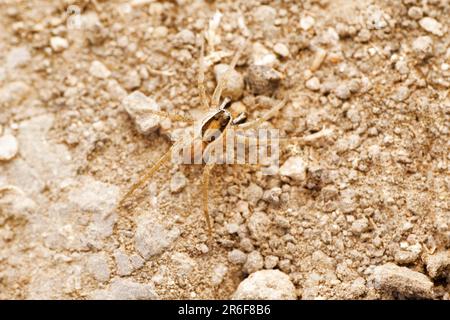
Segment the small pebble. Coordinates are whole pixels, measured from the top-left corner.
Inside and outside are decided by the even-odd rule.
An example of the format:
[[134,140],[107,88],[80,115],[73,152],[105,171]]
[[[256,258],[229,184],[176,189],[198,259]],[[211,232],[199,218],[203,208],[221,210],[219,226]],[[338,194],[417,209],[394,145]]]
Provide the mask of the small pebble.
[[417,20],[421,19],[423,16],[423,12],[421,8],[414,6],[410,8],[409,8],[408,12],[408,16],[412,19]]
[[229,223],[225,224],[225,227],[228,233],[230,234],[234,234],[238,232],[239,230],[239,225],[235,223]]
[[433,54],[434,49],[433,40],[430,36],[420,36],[413,41],[412,46],[413,51],[416,53],[419,58],[424,59],[432,56]]
[[31,57],[30,52],[27,47],[23,46],[24,47],[20,47],[14,48],[7,54],[6,59],[6,66],[8,69],[12,69],[16,67],[24,66],[25,65],[30,61]]
[[[237,71],[233,69],[229,75],[226,83],[223,90],[223,96],[227,96],[234,100],[238,100],[242,96],[244,88],[244,79],[242,75]],[[225,74],[228,71],[229,67],[227,64],[219,64],[214,67],[214,70],[217,83]]]
[[390,293],[397,294],[409,298],[430,298],[432,295],[433,284],[426,275],[416,271],[414,271],[406,267],[400,267],[392,263],[388,263],[381,266],[376,267],[374,271],[374,284],[376,289]]
[[109,268],[107,255],[103,253],[95,253],[90,256],[87,262],[87,269],[90,274],[98,281],[101,282],[105,282],[109,280],[110,276],[110,268]]
[[187,179],[185,175],[182,172],[178,171],[172,177],[170,183],[170,191],[173,193],[178,193],[182,191],[185,187],[187,183]]
[[405,86],[401,86],[399,87],[398,87],[393,96],[393,99],[398,102],[400,102],[404,101],[409,97],[410,93],[409,88]]
[[298,156],[295,156],[288,158],[281,167],[280,166],[279,172],[281,176],[286,176],[293,179],[297,181],[304,181],[306,177],[306,170],[307,166],[306,163],[302,157]]
[[434,279],[441,277],[445,278],[450,276],[450,251],[442,251],[429,256],[428,256],[426,260],[426,266],[428,274]]
[[90,74],[95,77],[100,79],[104,79],[108,78],[111,74],[111,73],[107,67],[102,63],[101,62],[96,60],[92,62],[89,70]]
[[123,276],[125,276],[131,274],[133,270],[133,267],[130,259],[126,254],[126,253],[121,250],[115,250],[113,254],[116,263],[117,271],[118,275]]
[[278,270],[262,270],[254,273],[240,283],[232,298],[236,300],[295,300],[297,296],[295,288],[288,275]]
[[273,49],[275,53],[284,58],[289,56],[289,50],[287,46],[285,44],[281,43],[276,43]]
[[369,223],[368,219],[364,217],[363,218],[355,220],[352,224],[351,227],[351,231],[356,234],[360,234],[364,232],[368,229]]
[[65,38],[59,37],[52,37],[50,40],[50,44],[52,49],[56,52],[60,52],[68,48],[69,45],[67,40]]
[[262,95],[271,96],[275,90],[279,87],[281,80],[281,74],[277,71],[270,67],[265,65],[256,65],[254,64],[249,67],[245,80],[248,84],[252,93],[256,95]]
[[228,269],[226,265],[222,264],[218,264],[214,269],[211,278],[211,283],[214,285],[218,285],[223,282],[223,280],[228,271]]
[[442,24],[433,18],[427,17],[423,17],[419,22],[420,26],[426,31],[438,36],[442,36],[444,35],[443,28]]
[[342,83],[335,88],[334,92],[337,97],[342,100],[346,100],[350,98],[351,94],[350,90],[347,84],[346,83]]
[[247,255],[243,252],[242,251],[237,249],[234,249],[228,253],[228,261],[232,263],[233,264],[243,264],[245,263],[247,259]]
[[320,82],[318,78],[317,77],[313,77],[309,79],[308,79],[305,84],[306,88],[307,88],[312,91],[319,91],[320,89]]
[[173,40],[175,46],[191,45],[195,45],[195,34],[191,31],[187,29],[183,29],[177,34],[175,36]]
[[300,26],[303,30],[307,31],[308,30],[312,27],[313,27],[315,23],[315,19],[310,16],[305,16],[300,19]]
[[128,90],[133,90],[139,88],[141,84],[141,79],[139,74],[137,70],[133,69],[127,73],[123,79],[123,86]]
[[5,136],[0,137],[0,160],[2,161],[6,161],[10,160],[15,157],[18,151],[18,142],[16,138],[12,135],[8,134],[3,135]]
[[250,252],[247,257],[247,259],[243,267],[244,272],[250,274],[257,271],[262,269],[264,266],[264,261],[262,255],[257,250]]
[[396,251],[394,255],[395,262],[402,265],[409,264],[410,264],[416,261],[419,257],[419,255],[415,252],[400,249]]
[[122,100],[122,102],[125,109],[130,116],[134,121],[139,132],[143,134],[148,134],[153,132],[159,128],[162,119],[161,117],[150,112],[151,111],[160,111],[160,107],[152,98],[148,97],[139,91],[135,91]]
[[272,269],[276,267],[278,263],[279,259],[277,256],[269,255],[265,257],[264,261],[264,265],[265,269]]
[[246,192],[246,199],[250,204],[255,205],[256,205],[258,201],[262,198],[264,190],[263,192],[263,189],[261,187],[254,183],[250,183],[249,187],[247,187]]

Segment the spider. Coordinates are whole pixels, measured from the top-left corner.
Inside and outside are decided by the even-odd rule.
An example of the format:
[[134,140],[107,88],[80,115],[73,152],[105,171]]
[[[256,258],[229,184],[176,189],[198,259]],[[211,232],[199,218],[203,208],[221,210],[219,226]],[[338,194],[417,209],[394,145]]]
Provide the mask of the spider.
[[[285,98],[276,104],[260,118],[249,122],[245,113],[241,113],[237,114],[228,108],[232,99],[228,97],[224,97],[221,103],[222,93],[230,76],[236,65],[245,47],[247,42],[236,51],[228,68],[224,75],[219,78],[209,105],[205,87],[204,40],[202,35],[199,59],[198,86],[202,105],[205,110],[211,110],[214,112],[206,116],[202,121],[194,137],[187,142],[192,150],[196,147],[200,148],[200,162],[204,167],[202,175],[202,208],[207,227],[209,241],[212,245],[212,225],[209,213],[208,202],[208,195],[210,174],[216,163],[213,161],[204,161],[210,153],[211,148],[219,141],[223,141],[226,133],[229,129],[241,130],[255,129],[276,114],[286,103],[289,99]],[[174,150],[181,145],[187,144],[185,139],[181,138],[173,144],[169,150],[157,161],[145,170],[136,183],[135,182],[122,198],[119,203],[119,207],[123,206],[126,200],[138,189],[146,185],[151,178],[163,164],[173,158]],[[324,129],[305,137],[283,138],[277,138],[281,141],[290,141],[304,145],[323,137],[327,137],[332,132],[328,129]],[[193,120],[177,114],[171,114],[160,111],[150,111],[150,113],[176,121],[182,121],[193,125]],[[240,136],[244,143],[253,142],[255,138],[244,136]],[[191,159],[197,162],[198,159]]]

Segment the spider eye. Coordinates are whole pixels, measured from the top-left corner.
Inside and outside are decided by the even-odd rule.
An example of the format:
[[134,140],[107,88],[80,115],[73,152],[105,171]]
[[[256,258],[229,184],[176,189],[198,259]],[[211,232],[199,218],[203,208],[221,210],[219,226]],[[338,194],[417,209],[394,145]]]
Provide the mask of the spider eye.
[[224,100],[224,105],[223,103],[222,109],[228,109],[231,105],[231,99],[227,97]]

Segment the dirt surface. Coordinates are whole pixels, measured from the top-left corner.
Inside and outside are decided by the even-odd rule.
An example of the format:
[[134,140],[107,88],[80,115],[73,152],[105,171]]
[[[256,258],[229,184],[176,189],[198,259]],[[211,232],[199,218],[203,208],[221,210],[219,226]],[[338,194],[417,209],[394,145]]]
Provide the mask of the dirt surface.
[[[85,299],[96,298],[135,299],[205,299],[254,298],[347,299],[410,298],[450,299],[450,139],[450,3],[445,0],[361,1],[340,0],[296,1],[88,1],[0,0],[0,299]],[[165,112],[198,118],[204,115],[197,85],[201,36],[206,29],[206,92],[211,95],[216,85],[215,64],[228,63],[245,38],[250,39],[237,65],[237,81],[245,80],[245,88],[237,86],[236,99],[252,119],[257,119],[280,99],[290,96],[286,106],[264,126],[278,128],[283,136],[305,136],[329,127],[334,131],[328,142],[303,146],[290,145],[283,148],[280,161],[286,171],[269,176],[262,175],[258,168],[240,165],[220,165],[212,170],[209,205],[214,224],[214,244],[210,247],[201,207],[201,166],[165,165],[133,200],[133,207],[117,208],[118,201],[145,168],[165,153],[172,144],[170,137],[187,125],[156,117],[145,129],[124,107],[123,99],[138,90]],[[265,84],[264,74],[250,74],[257,64],[271,72],[276,81]],[[282,272],[258,273],[262,269],[277,269]]]

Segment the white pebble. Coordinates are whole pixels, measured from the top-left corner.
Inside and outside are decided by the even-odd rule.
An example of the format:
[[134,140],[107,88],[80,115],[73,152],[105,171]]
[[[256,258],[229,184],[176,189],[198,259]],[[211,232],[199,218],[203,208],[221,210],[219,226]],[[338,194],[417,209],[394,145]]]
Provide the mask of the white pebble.
[[340,99],[345,100],[349,98],[351,94],[350,90],[347,84],[344,83],[337,86],[334,91],[335,95]]
[[420,36],[413,41],[412,46],[413,49],[416,54],[422,59],[433,55],[433,41],[431,37],[429,36]]
[[69,45],[67,40],[65,38],[59,37],[52,37],[50,40],[50,44],[52,49],[56,52],[60,52],[68,48]]
[[247,259],[247,255],[243,252],[241,250],[235,249],[228,253],[228,261],[232,263],[233,264],[244,264]]
[[92,254],[89,258],[87,262],[87,269],[90,274],[98,281],[101,282],[105,282],[109,280],[110,276],[110,269],[108,263],[108,259],[105,253],[96,253],[96,254]]
[[254,300],[295,300],[297,296],[295,288],[288,275],[278,270],[262,270],[252,274],[247,278],[241,282],[232,297],[232,299],[239,300],[245,300],[249,299]]
[[150,112],[153,111],[159,111],[160,109],[158,104],[152,99],[148,97],[139,91],[135,91],[129,95],[122,101],[123,105],[127,112],[134,121],[139,132],[143,134],[148,134],[158,129],[160,125],[161,117]]
[[420,26],[426,31],[438,36],[444,36],[443,25],[433,18],[427,17],[423,17],[419,22]]
[[228,269],[226,265],[222,264],[218,264],[214,269],[211,277],[211,281],[213,285],[218,285],[223,282],[223,280],[228,271]]
[[304,31],[309,30],[315,23],[315,19],[310,16],[305,16],[307,17],[302,17],[300,21],[300,26]]
[[18,150],[18,141],[13,135],[7,134],[1,137],[0,138],[0,160],[2,161],[6,161],[10,160],[17,154]]
[[404,101],[405,100],[409,97],[410,93],[409,88],[405,86],[401,86],[399,87],[398,87],[394,94],[393,99],[398,102]]
[[293,156],[286,160],[279,170],[280,175],[282,176],[286,176],[295,180],[299,181],[303,181],[306,177],[306,170],[307,166],[306,163],[302,157],[298,156]]
[[423,12],[421,8],[414,6],[410,8],[409,8],[408,12],[408,16],[413,19],[416,20],[417,20],[423,17]]
[[182,191],[185,187],[187,183],[187,181],[186,177],[183,173],[178,171],[172,177],[170,183],[170,191],[173,193],[178,193]]
[[244,272],[250,274],[257,271],[262,269],[264,266],[264,261],[262,255],[257,250],[250,252],[247,257],[247,261],[245,263],[243,267]]
[[289,50],[287,46],[282,43],[276,43],[273,49],[275,53],[282,57],[288,57],[289,55]]
[[310,89],[308,90],[316,91],[320,90],[320,82],[318,78],[317,77],[313,77],[309,79],[308,79],[305,84],[306,88]]
[[277,256],[269,255],[265,257],[264,263],[264,267],[267,269],[271,269],[275,268],[278,263],[279,259]]
[[10,69],[11,69],[25,65],[30,61],[31,57],[30,53],[27,47],[16,47],[18,48],[13,48],[8,54],[6,57],[6,67]]
[[90,67],[89,71],[91,75],[97,78],[102,79],[108,78],[111,74],[110,70],[102,63],[101,62],[96,60],[92,62]]
[[[223,90],[223,96],[228,96],[233,100],[237,100],[242,96],[244,88],[244,79],[242,75],[237,71],[233,69],[229,74],[227,79],[226,84]],[[214,67],[214,70],[217,83],[225,74],[228,71],[229,67],[227,64],[219,64]]]

